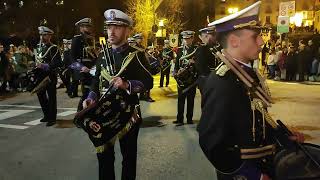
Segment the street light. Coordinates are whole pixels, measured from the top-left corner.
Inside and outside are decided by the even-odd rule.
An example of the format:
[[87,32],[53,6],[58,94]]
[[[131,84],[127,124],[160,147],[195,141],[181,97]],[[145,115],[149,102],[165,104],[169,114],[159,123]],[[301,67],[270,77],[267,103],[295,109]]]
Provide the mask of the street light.
[[231,14],[238,12],[240,10],[237,8],[228,8],[228,13]]
[[159,21],[159,27],[164,27],[164,20],[163,19]]

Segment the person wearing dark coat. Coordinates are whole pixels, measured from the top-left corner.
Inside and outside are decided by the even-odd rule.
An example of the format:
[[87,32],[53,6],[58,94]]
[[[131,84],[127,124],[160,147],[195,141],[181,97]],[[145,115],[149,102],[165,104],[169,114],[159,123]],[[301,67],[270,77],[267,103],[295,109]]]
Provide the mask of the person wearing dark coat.
[[[133,21],[128,15],[121,11],[116,9],[108,9],[104,14],[106,21],[108,37],[108,41],[111,45],[111,48],[105,49],[111,54],[110,59],[103,56],[97,60],[96,66],[96,70],[89,95],[83,104],[84,108],[97,101],[98,101],[102,94],[102,89],[108,89],[112,83],[113,88],[126,91],[129,97],[127,102],[132,107],[130,111],[119,112],[123,114],[128,113],[134,117],[135,110],[139,105],[139,99],[137,93],[141,93],[153,79],[151,75],[148,71],[149,65],[144,52],[137,48],[129,46],[127,40]],[[122,162],[122,169],[121,180],[136,180],[137,152],[137,142],[141,121],[141,113],[139,107],[138,110],[138,116],[131,128],[119,139],[121,152],[123,157]],[[96,146],[99,169],[99,180],[115,180],[115,168],[114,163],[115,159],[114,142],[104,142],[104,145],[97,147]],[[102,72],[106,72],[114,77],[109,81],[101,78]],[[125,65],[128,60],[129,64]],[[120,119],[121,121],[125,121],[124,119]],[[114,18],[115,15],[117,19]]]
[[164,79],[165,78],[166,78],[166,82],[165,86],[168,87],[169,83],[170,75],[171,63],[172,59],[173,61],[174,55],[173,51],[169,44],[170,43],[169,40],[164,40],[164,43],[165,45],[162,51],[161,58],[162,58],[161,67],[160,85],[159,88],[163,87]]
[[306,46],[303,41],[300,41],[299,44],[299,48],[297,58],[297,73],[299,74],[299,78],[298,81],[300,81],[300,82],[305,80],[305,76],[307,73],[307,69],[306,67],[308,63],[307,62],[310,57],[308,50],[307,51]]
[[219,59],[215,57],[215,52],[219,50],[220,49],[217,44],[216,41],[215,32],[215,28],[213,27],[209,27],[199,30],[200,34],[201,32],[200,38],[203,42],[203,44],[198,47],[196,52],[195,53],[195,67],[197,71],[198,79],[198,87],[200,91],[201,94],[207,78],[211,71],[212,71],[218,66],[220,62]]
[[41,63],[37,62],[37,67],[44,71],[48,72],[50,80],[49,84],[42,90],[37,93],[38,98],[43,112],[44,116],[39,122],[47,122],[46,126],[51,126],[56,123],[57,113],[57,91],[56,93],[57,74],[58,68],[62,66],[62,62],[59,48],[55,44],[51,43],[51,37],[54,32],[50,29],[44,26],[38,27],[41,40],[39,51],[40,51],[37,55],[36,59],[42,61]]
[[[187,124],[193,124],[194,99],[196,92],[196,86],[191,86],[196,80],[196,72],[194,64],[194,57],[197,47],[193,42],[194,38],[194,31],[183,31],[181,33],[183,40],[183,46],[178,49],[175,63],[174,72],[174,76],[177,81],[178,85],[178,105],[177,120],[172,122],[178,126],[184,125],[184,113],[185,103],[187,100],[187,111],[186,116],[187,120]],[[188,77],[187,79],[183,78],[182,79],[183,82],[179,83],[179,79],[178,74],[182,71],[187,69],[191,73],[187,75]],[[183,91],[189,88],[186,92]]]
[[[273,163],[272,159],[275,152],[276,144],[276,140],[274,134],[274,130],[268,122],[264,119],[265,107],[259,108],[253,108],[263,102],[254,95],[234,72],[225,64],[221,64],[216,70],[209,75],[203,90],[203,105],[201,117],[197,130],[199,134],[199,144],[204,154],[216,169],[218,180],[248,179],[253,180],[269,179],[273,177]],[[259,1],[251,6],[230,16],[225,17],[209,24],[216,27],[218,41],[223,48],[222,53],[233,59],[237,65],[250,75],[254,80],[254,84],[261,84],[257,75],[249,63],[257,59],[264,43],[260,33],[260,28],[257,15],[261,2]]]
[[[141,93],[140,94],[139,98],[141,99],[139,100],[150,102],[155,102],[155,101],[151,96],[151,89],[152,89],[154,85],[153,86],[153,81],[149,83],[151,84],[146,84],[145,91]],[[136,44],[135,42],[135,47],[139,47],[138,48],[145,51],[147,58],[149,62],[149,64],[151,63],[151,59],[152,57],[147,53],[147,49],[142,45],[143,35],[142,33],[138,33],[133,36],[134,40],[135,38]],[[147,69],[150,73],[151,71],[151,66],[149,66],[149,69]]]
[[[91,72],[94,68],[96,61],[97,56],[94,47],[94,38],[92,35],[92,22],[90,18],[83,18],[74,24],[80,29],[80,34],[73,37],[71,47],[71,56],[73,63],[69,66],[77,73],[78,73],[81,84],[82,95],[79,102],[78,107],[78,111],[82,110],[82,104],[83,100],[87,97],[90,90],[90,87],[93,76]],[[77,79],[72,84],[73,94],[77,96]]]
[[286,64],[286,80],[289,81],[294,81],[296,80],[297,64],[297,54],[294,47],[292,45],[290,48],[289,46],[288,52]]
[[63,44],[64,48],[63,55],[63,70],[61,74],[60,75],[62,80],[66,87],[66,93],[67,93],[69,97],[74,97],[72,93],[71,79],[72,75],[72,69],[71,69],[68,67],[72,64],[71,53],[70,55],[71,49],[71,42],[72,40],[63,39]]

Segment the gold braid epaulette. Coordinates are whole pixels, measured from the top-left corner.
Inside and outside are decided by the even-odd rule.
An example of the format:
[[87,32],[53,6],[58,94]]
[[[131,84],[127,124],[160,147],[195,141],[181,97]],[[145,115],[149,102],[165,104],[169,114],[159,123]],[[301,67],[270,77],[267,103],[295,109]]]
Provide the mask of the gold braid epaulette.
[[216,74],[222,77],[225,76],[225,75],[230,69],[228,66],[223,63],[220,63],[215,70],[216,70]]

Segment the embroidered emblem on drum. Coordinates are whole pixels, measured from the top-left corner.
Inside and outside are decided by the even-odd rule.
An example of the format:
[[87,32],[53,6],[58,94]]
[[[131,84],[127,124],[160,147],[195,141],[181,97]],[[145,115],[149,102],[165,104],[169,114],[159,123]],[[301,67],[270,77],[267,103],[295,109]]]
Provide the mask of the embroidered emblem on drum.
[[116,13],[114,11],[110,11],[110,19],[113,20],[116,18]]
[[94,132],[99,132],[101,128],[101,126],[95,122],[91,122],[90,121],[89,126]]
[[233,179],[234,180],[247,180],[247,178],[246,177],[241,175],[236,175],[238,176],[234,176]]

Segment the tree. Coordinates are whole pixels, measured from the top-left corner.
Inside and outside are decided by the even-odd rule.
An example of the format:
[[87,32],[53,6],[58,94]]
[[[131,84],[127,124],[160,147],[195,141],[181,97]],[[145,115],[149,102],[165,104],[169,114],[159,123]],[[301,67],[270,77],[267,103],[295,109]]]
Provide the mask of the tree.
[[162,18],[166,19],[165,27],[169,33],[179,33],[184,27],[186,23],[187,22],[183,22],[183,0],[167,0],[165,4],[164,2],[163,5],[159,7],[157,11],[159,15],[159,17],[164,17]]
[[[129,0],[126,5],[127,5],[127,13],[131,18],[132,16],[135,23],[133,27],[133,32],[141,32],[144,36],[148,38],[148,36],[152,35],[152,25],[158,25],[159,19],[166,19],[165,24],[165,28],[170,32],[179,32],[182,28],[184,24],[181,20],[182,12],[182,4],[183,6],[182,0]],[[143,43],[146,45],[147,39],[145,38]]]
[[[160,3],[158,2],[161,0],[129,0],[127,3],[127,12],[129,16],[133,18],[134,22],[133,31],[143,33],[144,37],[147,37],[149,32],[151,31],[153,25],[157,23],[157,19],[155,11],[155,5]],[[146,39],[147,38],[144,38],[143,44],[146,44]]]

